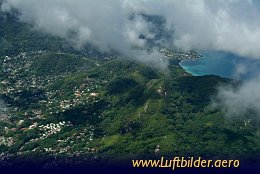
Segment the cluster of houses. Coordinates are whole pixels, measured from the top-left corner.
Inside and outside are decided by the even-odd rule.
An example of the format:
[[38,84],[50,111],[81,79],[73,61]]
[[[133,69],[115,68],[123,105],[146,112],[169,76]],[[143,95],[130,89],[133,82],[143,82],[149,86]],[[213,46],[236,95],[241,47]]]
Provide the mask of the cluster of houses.
[[54,134],[55,134],[59,133],[62,129],[63,128],[69,126],[71,126],[71,123],[70,122],[66,123],[64,120],[63,122],[59,122],[58,124],[51,123],[46,125],[41,125],[40,124],[39,129],[45,132],[43,133],[42,134],[42,135],[40,139],[44,139]]
[[15,139],[13,137],[9,137],[7,138],[3,136],[0,136],[0,145],[4,145],[8,147],[12,146],[15,142]]
[[202,57],[202,55],[201,55],[196,51],[192,51],[185,53],[186,52],[176,51],[172,51],[166,48],[160,48],[160,50],[159,51],[164,54],[167,59],[176,59],[180,60],[191,59],[198,59]]
[[[62,121],[58,123],[51,123],[44,125],[40,125],[40,120],[46,119],[47,115],[65,111],[83,103],[96,102],[100,99],[101,94],[99,93],[99,89],[107,82],[95,79],[86,78],[85,82],[73,89],[74,96],[69,99],[65,99],[61,100],[63,93],[62,89],[49,89],[47,87],[70,74],[69,73],[61,74],[63,75],[44,76],[28,75],[34,58],[47,53],[44,51],[39,51],[37,52],[21,53],[17,56],[13,57],[5,56],[3,63],[2,70],[3,76],[0,77],[0,94],[5,95],[11,98],[15,101],[19,101],[21,99],[15,94],[28,90],[32,91],[41,89],[45,92],[46,98],[39,100],[39,107],[30,108],[26,110],[21,109],[20,107],[8,106],[8,111],[7,116],[17,119],[6,128],[5,129],[5,136],[0,136],[0,144],[9,147],[15,144],[16,139],[11,137],[6,138],[7,134],[15,132],[20,133],[25,133],[28,131],[35,130],[39,133],[39,137],[31,139],[22,146],[17,154],[19,155],[29,152],[23,148],[31,143],[47,139],[53,135],[60,133],[65,127],[71,126],[73,125],[69,122]],[[58,153],[64,153],[69,151],[76,141],[93,141],[94,137],[94,128],[92,128],[83,133],[79,133],[74,137],[69,137],[64,140],[57,140],[57,142],[61,147],[58,146],[54,148],[48,148],[40,149],[47,152]],[[85,147],[88,149],[82,149],[83,151],[96,152],[95,148]],[[29,151],[36,151],[37,147],[33,149]],[[70,144],[63,147],[62,144]],[[15,137],[19,137],[19,133]]]
[[[30,70],[34,58],[47,53],[44,51],[39,51],[37,52],[21,53],[17,56],[13,57],[5,56],[3,62],[2,71],[3,75],[0,79],[1,87],[0,94],[5,95],[11,97],[15,101],[21,100],[17,94],[26,90],[34,91],[41,90],[45,91],[46,98],[41,99],[39,102],[42,108],[38,108],[38,112],[40,112],[48,110],[50,115],[58,111],[64,112],[66,110],[86,102],[91,101],[95,98],[99,96],[99,93],[97,92],[98,88],[102,87],[102,82],[98,80],[86,78],[86,82],[85,82],[75,89],[74,94],[74,98],[60,101],[59,97],[63,95],[62,89],[53,89],[47,90],[50,85],[67,76],[70,73],[65,73],[60,75],[56,75],[36,76],[30,73],[26,75],[24,74]],[[10,108],[10,113],[15,114],[21,108]],[[39,114],[35,115],[34,113],[33,117],[36,116],[42,119],[44,116]]]

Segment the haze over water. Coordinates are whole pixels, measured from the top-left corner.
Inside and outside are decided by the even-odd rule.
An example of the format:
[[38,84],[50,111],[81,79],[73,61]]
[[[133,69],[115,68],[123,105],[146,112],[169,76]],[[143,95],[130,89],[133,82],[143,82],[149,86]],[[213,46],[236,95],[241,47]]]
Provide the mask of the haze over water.
[[220,77],[233,78],[237,79],[246,80],[252,78],[255,76],[256,72],[260,72],[260,61],[241,57],[233,54],[224,52],[209,51],[207,52],[202,52],[200,53],[204,56],[200,59],[194,60],[184,60],[180,63],[181,67],[185,69],[188,72],[194,75],[194,76],[215,75],[222,76]]

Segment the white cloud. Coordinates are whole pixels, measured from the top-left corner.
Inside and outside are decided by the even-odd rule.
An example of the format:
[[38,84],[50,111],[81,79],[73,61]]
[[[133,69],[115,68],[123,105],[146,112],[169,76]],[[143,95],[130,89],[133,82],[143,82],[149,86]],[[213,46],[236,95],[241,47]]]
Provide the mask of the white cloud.
[[[36,29],[40,29],[46,32],[63,37],[66,37],[69,31],[74,30],[79,33],[76,42],[79,46],[87,42],[97,46],[103,50],[115,50],[127,57],[131,57],[133,51],[133,47],[146,48],[147,38],[153,38],[154,36],[150,29],[155,26],[138,16],[130,21],[128,15],[144,13],[150,15],[160,15],[166,18],[166,28],[170,31],[174,31],[171,44],[184,49],[206,49],[227,51],[247,57],[260,59],[260,43],[259,39],[260,35],[260,20],[259,2],[250,0],[239,0],[235,1],[231,0],[165,0],[99,0],[95,1],[91,0],[28,0],[6,0],[2,8],[8,10],[12,7],[19,9],[21,13],[21,20],[33,24]],[[140,39],[139,35],[146,35]]]
[[[9,10],[12,8],[18,9],[21,13],[20,19],[25,22],[33,24],[34,28],[58,36],[70,39],[76,47],[80,48],[84,44],[89,43],[95,45],[102,51],[115,51],[124,57],[138,60],[142,62],[147,62],[157,64],[159,68],[165,69],[167,66],[167,62],[160,60],[163,59],[163,55],[159,54],[157,50],[154,49],[152,54],[147,52],[147,39],[153,38],[153,35],[150,31],[150,24],[142,18],[142,16],[138,15],[130,21],[129,16],[135,13],[128,8],[128,3],[120,0],[99,0],[95,1],[91,0],[46,0],[42,1],[30,0],[23,1],[19,0],[7,0],[2,7],[3,10]],[[77,33],[76,37],[72,38],[68,37],[70,32],[72,31]],[[150,56],[152,55],[157,55],[158,57]],[[143,38],[139,37],[144,34]]]
[[247,111],[251,111],[255,112],[256,117],[260,118],[260,95],[259,91],[260,87],[260,77],[257,77],[241,84],[241,85],[234,87],[228,86],[220,87],[219,92],[215,102],[213,105],[215,107],[220,107],[225,112],[228,117],[240,116],[244,116],[249,112]]
[[[125,57],[134,59],[162,68],[167,68],[167,63],[155,48],[151,51],[147,51],[147,41],[155,37],[155,33],[151,32],[155,25],[143,18],[140,14],[155,15],[159,15],[165,18],[166,22],[164,27],[166,31],[172,31],[168,40],[161,40],[157,42],[170,46],[176,46],[185,50],[193,49],[223,51],[234,53],[247,58],[260,59],[260,2],[256,0],[184,0],[77,0],[6,0],[3,6],[3,10],[9,10],[13,7],[19,9],[21,13],[21,20],[25,22],[33,24],[35,28],[61,37],[67,37],[70,31],[76,31],[79,35],[71,41],[79,47],[85,43],[90,43],[100,48],[100,50],[107,51],[113,50]],[[257,78],[243,84],[239,89],[227,88],[222,88],[219,93],[220,100],[227,112],[232,114],[239,113],[244,113],[248,108],[252,108],[260,112],[260,97],[259,93],[260,85],[260,80]],[[242,64],[237,70],[238,77],[248,70]],[[129,20],[130,15],[135,15],[135,17]]]

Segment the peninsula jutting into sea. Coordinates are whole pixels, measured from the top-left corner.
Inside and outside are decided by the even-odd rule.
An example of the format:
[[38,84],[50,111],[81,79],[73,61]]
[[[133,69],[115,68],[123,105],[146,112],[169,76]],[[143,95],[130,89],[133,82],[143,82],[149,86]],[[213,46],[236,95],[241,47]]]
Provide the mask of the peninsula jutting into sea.
[[254,0],[148,0],[0,0],[0,174],[72,173],[74,174],[119,173],[226,173],[231,174],[260,173],[260,39],[260,1]]

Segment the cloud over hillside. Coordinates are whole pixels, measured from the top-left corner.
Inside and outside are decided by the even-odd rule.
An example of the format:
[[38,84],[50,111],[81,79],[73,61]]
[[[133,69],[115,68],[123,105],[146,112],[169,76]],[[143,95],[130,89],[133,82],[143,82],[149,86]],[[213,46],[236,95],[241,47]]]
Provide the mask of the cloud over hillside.
[[[97,46],[100,50],[108,52],[112,51],[117,53],[124,57],[137,60],[141,62],[150,64],[162,69],[167,68],[167,62],[159,52],[157,48],[149,46],[149,41],[153,40],[157,44],[162,46],[175,47],[185,50],[195,49],[200,50],[209,50],[230,52],[247,58],[260,59],[260,2],[256,0],[192,0],[89,0],[5,0],[2,6],[2,10],[8,11],[14,8],[19,10],[21,14],[20,19],[24,22],[32,24],[34,28],[60,37],[66,38],[79,48],[84,44],[89,43]],[[229,108],[240,108],[243,112],[248,106],[260,111],[260,106],[255,103],[260,101],[258,95],[252,95],[253,92],[258,93],[255,89],[260,86],[260,81],[257,79],[253,79],[247,82],[238,89],[231,88],[220,91],[219,95],[222,99],[222,103]],[[161,27],[165,31],[169,32],[169,37],[156,38],[156,23],[147,20],[143,15],[154,16],[159,16],[165,20]]]

